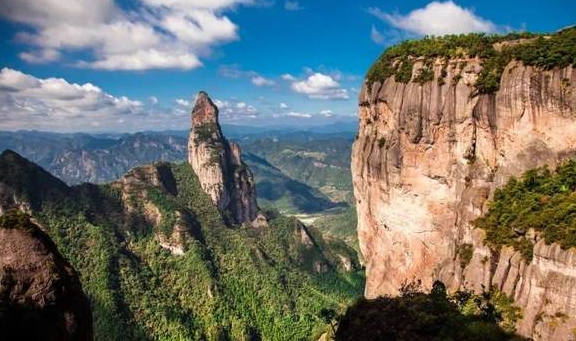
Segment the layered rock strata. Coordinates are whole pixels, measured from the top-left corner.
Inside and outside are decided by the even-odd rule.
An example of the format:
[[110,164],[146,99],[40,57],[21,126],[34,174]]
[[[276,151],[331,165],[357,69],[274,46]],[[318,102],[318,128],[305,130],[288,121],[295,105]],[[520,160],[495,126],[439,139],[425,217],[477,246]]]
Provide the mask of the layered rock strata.
[[229,142],[223,135],[218,118],[219,110],[205,92],[200,92],[192,113],[192,126],[188,146],[188,160],[199,179],[203,190],[209,195],[216,206],[225,213],[232,224],[241,224],[246,223],[258,226],[266,223],[265,218],[258,214],[258,208],[256,200],[255,183],[252,172],[241,159],[241,150],[238,144]]
[[[520,175],[528,169],[548,165],[553,168],[561,161],[576,154],[576,73],[572,67],[544,71],[515,61],[509,63],[503,72],[499,91],[489,94],[477,94],[474,85],[482,66],[479,59],[450,60],[446,68],[439,59],[432,66],[434,80],[421,84],[415,82],[399,83],[392,78],[364,85],[359,97],[359,132],[353,148],[352,169],[358,216],[358,236],[367,267],[366,296],[371,297],[387,294],[397,294],[402,282],[420,278],[428,288],[435,279],[441,279],[453,289],[466,288],[480,289],[493,285],[512,296],[525,313],[519,324],[520,333],[540,339],[555,339],[576,325],[572,317],[576,315],[576,270],[573,250],[562,250],[556,245],[545,245],[539,241],[534,248],[535,258],[528,264],[520,260],[518,254],[504,250],[500,254],[492,252],[483,245],[483,232],[474,229],[470,222],[486,211],[486,203],[493,193],[511,177]],[[473,257],[469,265],[462,269],[457,251],[466,245],[473,245]],[[424,62],[416,60],[413,70],[413,78]],[[546,319],[550,315],[568,318],[555,318],[554,324]]]

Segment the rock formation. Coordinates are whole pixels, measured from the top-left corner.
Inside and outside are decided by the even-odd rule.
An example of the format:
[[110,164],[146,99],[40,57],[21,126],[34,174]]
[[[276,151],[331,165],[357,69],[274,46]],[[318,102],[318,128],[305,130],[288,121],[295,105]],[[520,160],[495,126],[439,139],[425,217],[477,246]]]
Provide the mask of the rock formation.
[[77,274],[68,262],[61,256],[52,240],[26,215],[16,210],[9,210],[0,220],[0,329],[4,340],[74,340],[83,341],[92,339],[92,318],[89,301],[84,294]]
[[188,144],[188,160],[199,179],[203,190],[209,195],[216,206],[227,215],[231,223],[236,224],[248,223],[255,226],[265,224],[265,218],[258,214],[254,179],[251,171],[242,160],[240,146],[235,143],[229,143],[222,133],[218,118],[218,109],[205,92],[200,92],[192,113],[192,127]]
[[[524,312],[524,318],[518,325],[520,333],[539,339],[565,339],[568,330],[576,326],[576,271],[574,250],[564,252],[556,245],[535,244],[534,260],[529,264],[519,260],[519,255],[510,250],[494,253],[484,246],[482,232],[474,229],[470,222],[486,210],[486,202],[497,188],[501,186],[512,176],[517,176],[529,169],[545,165],[554,168],[561,160],[576,155],[576,72],[571,66],[546,71],[514,61],[510,62],[503,71],[499,92],[476,95],[474,84],[482,67],[481,60],[469,58],[449,61],[445,69],[439,59],[433,62],[434,79],[421,85],[417,82],[399,83],[392,77],[363,86],[359,98],[359,132],[353,148],[352,169],[358,216],[358,236],[367,267],[366,297],[374,297],[385,294],[395,295],[404,280],[421,279],[428,288],[436,278],[453,288],[472,288],[477,290],[494,285],[512,297]],[[468,244],[474,245],[472,261],[465,269],[461,269],[458,253],[459,248]],[[424,63],[418,59],[413,66],[413,78]],[[566,316],[551,323],[546,316]]]

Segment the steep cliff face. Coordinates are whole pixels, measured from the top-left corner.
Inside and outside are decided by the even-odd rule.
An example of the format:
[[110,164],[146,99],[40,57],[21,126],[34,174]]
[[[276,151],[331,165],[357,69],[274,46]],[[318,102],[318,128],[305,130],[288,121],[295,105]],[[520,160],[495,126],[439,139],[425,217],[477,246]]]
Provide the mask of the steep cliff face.
[[0,290],[0,325],[3,337],[8,340],[29,339],[60,340],[92,340],[92,318],[89,301],[83,292],[77,273],[60,254],[51,239],[33,222],[24,214],[12,209],[0,218]]
[[188,145],[188,159],[190,164],[199,178],[202,188],[212,199],[215,205],[221,210],[228,213],[230,221],[234,224],[248,223],[257,226],[265,223],[265,217],[258,215],[254,179],[252,173],[242,160],[240,146],[234,143],[229,143],[222,133],[218,118],[218,109],[205,92],[200,92],[192,114],[192,127]]
[[[473,228],[471,221],[486,211],[485,204],[495,190],[510,178],[532,168],[548,165],[552,168],[565,158],[576,155],[576,72],[571,66],[544,71],[513,60],[504,67],[498,92],[478,95],[474,86],[482,67],[482,60],[475,58],[445,60],[436,59],[429,67],[433,74],[430,81],[401,83],[392,77],[364,85],[359,97],[359,132],[353,148],[352,169],[358,216],[358,232],[361,250],[366,260],[367,272],[366,296],[395,295],[404,280],[421,279],[428,288],[436,278],[442,280],[453,289],[464,287],[478,289],[493,284],[514,298],[524,310],[524,318],[519,324],[520,333],[543,339],[554,339],[555,331],[566,334],[568,326],[575,327],[572,318],[556,319],[553,327],[546,324],[546,315],[575,316],[576,270],[573,251],[563,251],[553,245],[536,244],[534,258],[529,265],[519,261],[519,256],[505,250],[500,254],[492,253],[482,242],[482,232]],[[463,270],[459,257],[460,251],[472,244],[472,261]],[[415,60],[412,72],[413,80],[424,65],[424,60]]]

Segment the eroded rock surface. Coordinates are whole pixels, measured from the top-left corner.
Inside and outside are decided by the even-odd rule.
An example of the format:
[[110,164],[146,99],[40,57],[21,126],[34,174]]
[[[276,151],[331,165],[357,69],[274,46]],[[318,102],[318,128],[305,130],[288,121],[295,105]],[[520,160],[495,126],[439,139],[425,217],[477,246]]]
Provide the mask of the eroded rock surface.
[[[509,63],[503,73],[500,88],[496,93],[477,95],[473,86],[481,68],[481,62],[475,58],[449,61],[443,82],[438,80],[442,69],[441,60],[433,64],[435,79],[422,85],[413,82],[402,84],[389,77],[381,83],[365,84],[359,96],[359,133],[353,149],[352,172],[357,205],[359,242],[367,267],[366,296],[371,297],[387,294],[395,295],[404,280],[421,279],[428,288],[436,278],[442,280],[453,289],[465,287],[479,289],[492,283],[509,295],[524,309],[524,318],[518,325],[522,334],[545,340],[567,339],[567,330],[576,326],[573,319],[563,316],[576,316],[576,267],[570,261],[574,251],[562,251],[556,246],[535,245],[535,258],[528,265],[504,251],[500,255],[491,253],[483,244],[482,231],[474,230],[470,222],[486,210],[486,202],[497,188],[501,186],[512,176],[517,176],[529,169],[545,165],[553,168],[561,161],[576,154],[576,73],[572,67],[545,71],[516,62]],[[465,269],[461,269],[458,251],[465,244],[473,244],[473,259]],[[413,76],[422,66],[422,62],[415,62]],[[546,319],[551,315],[557,316],[552,324]]]
[[89,301],[83,292],[77,273],[67,261],[61,256],[52,240],[26,215],[16,210],[9,210],[0,220],[0,331],[4,340],[73,340],[84,341],[92,339],[92,318]]
[[192,127],[188,147],[188,159],[199,179],[203,190],[208,193],[217,207],[228,215],[230,222],[234,224],[248,223],[257,226],[262,225],[263,217],[259,216],[253,174],[242,160],[240,146],[235,143],[229,143],[222,133],[218,118],[218,109],[205,92],[200,92],[192,113]]

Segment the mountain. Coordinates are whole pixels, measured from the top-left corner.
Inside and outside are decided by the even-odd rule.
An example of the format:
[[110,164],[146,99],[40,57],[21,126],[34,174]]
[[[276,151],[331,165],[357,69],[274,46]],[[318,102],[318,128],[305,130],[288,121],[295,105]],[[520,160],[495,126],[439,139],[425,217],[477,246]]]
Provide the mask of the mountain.
[[131,168],[158,161],[175,161],[184,160],[186,153],[186,143],[187,139],[182,137],[139,133],[112,137],[105,137],[83,134],[62,134],[35,132],[0,132],[0,150],[14,150],[42,165],[49,171],[70,184],[78,184],[84,182],[90,182],[101,183],[115,180]]
[[334,203],[318,190],[301,182],[295,180],[286,175],[280,170],[272,165],[266,160],[252,153],[248,153],[244,155],[245,161],[253,171],[255,176],[258,199],[261,204],[266,207],[272,207],[284,213],[292,213],[290,214],[303,213],[307,214],[321,212],[333,208],[342,206],[342,203]]
[[299,132],[278,136],[263,137],[249,143],[244,144],[245,151],[259,156],[291,178],[317,189],[324,195],[334,202],[342,202],[353,203],[352,184],[350,169],[350,159],[353,134],[343,133],[329,135]]
[[[267,130],[260,135],[251,135],[249,130],[242,136],[242,129],[234,126],[237,133],[232,140],[243,144],[249,155],[244,155],[245,161],[252,170],[257,184],[262,183],[257,192],[258,197],[265,206],[275,208],[287,213],[318,213],[326,209],[341,205],[345,198],[352,199],[351,179],[349,173],[349,155],[354,134],[344,133],[321,134],[310,132],[271,131]],[[0,150],[13,150],[37,163],[67,183],[73,185],[85,182],[102,183],[116,180],[134,167],[161,161],[175,162],[186,159],[188,136],[191,132],[170,131],[115,135],[60,134],[29,131],[0,132]],[[301,158],[308,151],[310,155],[320,149],[326,150],[329,155],[328,166],[318,172],[314,163],[318,161],[312,157]],[[297,161],[291,158],[277,159],[274,165],[264,158],[265,155],[274,156],[274,150],[287,150],[296,149],[300,154]],[[342,181],[343,177],[348,183],[344,185],[330,183],[334,181]],[[230,126],[225,126],[221,129],[226,133]],[[275,140],[273,144],[263,143]],[[311,138],[316,143],[310,144]]]
[[[492,287],[510,296],[523,312],[516,325],[520,334],[539,340],[571,339],[576,322],[576,306],[572,304],[576,282],[576,251],[563,241],[564,218],[552,221],[540,214],[537,218],[554,224],[556,234],[537,230],[537,223],[509,225],[514,216],[500,214],[505,204],[513,214],[527,215],[536,212],[556,195],[574,193],[575,188],[565,183],[560,186],[547,186],[536,193],[538,172],[534,171],[524,178],[522,187],[506,194],[498,190],[507,183],[513,190],[519,176],[528,170],[547,165],[553,170],[565,160],[576,156],[576,78],[575,63],[576,29],[571,28],[552,35],[512,34],[507,36],[463,35],[409,41],[388,49],[370,69],[359,97],[360,128],[353,149],[352,172],[357,205],[359,242],[367,267],[366,296],[395,295],[402,283],[413,278],[421,279],[427,289],[436,280],[441,280],[451,289],[472,289],[478,292]],[[504,241],[495,242],[494,229],[503,229]],[[474,222],[490,210],[497,209],[480,224]],[[566,210],[561,214],[570,216],[572,211]],[[533,254],[531,259],[522,254]]]
[[[221,189],[231,198],[246,198],[252,195],[248,170],[241,162],[236,147],[229,146],[231,154],[218,152],[217,164],[210,165],[215,174],[233,175],[233,181],[216,182],[210,171],[198,176],[189,163],[172,164],[163,162],[135,168],[116,181],[105,185],[84,184],[70,187],[36,165],[10,150],[0,154],[0,206],[3,213],[14,206],[26,211],[43,226],[63,254],[77,270],[92,308],[95,340],[296,340],[317,339],[331,327],[317,314],[326,307],[340,311],[361,294],[364,284],[363,275],[355,252],[341,241],[323,238],[317,230],[305,226],[296,219],[269,213],[264,224],[255,224],[250,219],[251,201],[240,200],[234,206],[218,205],[209,184],[234,187]],[[192,154],[199,158],[213,155],[213,147],[225,148],[225,137],[211,131],[209,141],[193,141],[203,134],[196,124],[191,131]],[[208,98],[200,97],[196,114],[214,115]],[[214,167],[231,167],[216,171]]]
[[0,289],[0,325],[3,339],[10,340],[92,340],[92,319],[89,302],[82,289],[77,273],[67,261],[63,258],[50,238],[29,216],[17,210],[10,210],[0,217]]

